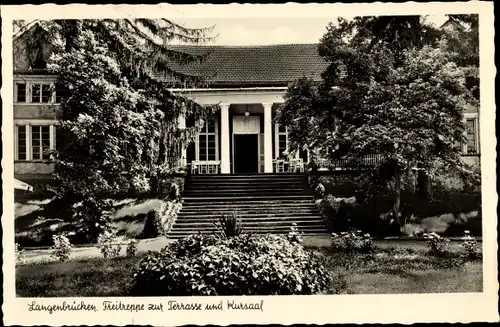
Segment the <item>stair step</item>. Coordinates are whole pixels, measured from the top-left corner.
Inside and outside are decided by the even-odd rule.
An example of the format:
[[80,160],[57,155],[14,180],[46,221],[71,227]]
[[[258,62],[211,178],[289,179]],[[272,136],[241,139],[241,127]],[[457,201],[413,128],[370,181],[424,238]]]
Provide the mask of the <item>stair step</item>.
[[254,199],[250,199],[246,197],[241,200],[230,198],[229,197],[229,201],[224,201],[221,199],[215,202],[211,203],[205,201],[201,203],[195,202],[184,202],[183,207],[193,207],[202,206],[200,207],[215,206],[220,207],[221,205],[234,206],[242,206],[253,207],[262,205],[273,206],[283,206],[306,205],[316,205],[312,197],[308,197],[305,199],[296,199],[296,195],[295,197],[275,199],[267,197],[263,198]]
[[[318,217],[301,217],[296,217],[293,219],[289,218],[285,220],[259,220],[243,221],[242,224],[243,227],[248,226],[254,227],[270,225],[272,228],[285,229],[289,230],[291,226],[295,223],[299,228],[303,228],[313,226],[324,228],[324,222],[322,219],[318,219]],[[214,222],[216,221],[200,221],[192,220],[188,222],[182,223],[181,220],[177,220],[172,227],[172,230],[176,230],[176,229],[185,227],[197,229],[196,226],[205,226],[208,228],[216,229]]]
[[187,207],[182,209],[179,214],[179,216],[190,215],[196,215],[205,216],[209,215],[216,216],[220,215],[224,213],[234,213],[238,215],[261,214],[270,213],[275,214],[279,214],[292,212],[297,213],[316,213],[320,211],[312,205],[308,207],[302,207],[280,208],[265,207],[261,208],[245,208],[237,207],[235,208],[217,207],[210,209],[200,207],[200,208],[195,209]]
[[[269,211],[265,211],[253,213],[235,212],[238,218],[256,218],[263,217],[261,218],[282,217],[290,217],[310,215],[319,216],[319,210],[311,210],[299,212],[291,210],[284,212],[275,212],[271,210]],[[182,211],[178,214],[178,218],[194,218],[192,219],[201,218],[208,218],[217,219],[223,212],[214,213],[209,211],[202,213],[199,212],[194,214],[190,213],[185,213]]]
[[257,190],[266,189],[301,189],[307,192],[308,188],[304,185],[298,184],[297,183],[277,184],[237,184],[227,183],[222,185],[190,185],[185,188],[184,191],[197,190],[227,190],[239,189],[248,190],[259,189]]
[[[175,231],[173,230],[169,233],[169,237],[173,238],[177,238],[186,237],[190,235],[203,234],[213,234],[219,232],[215,230],[199,229],[201,230],[179,230]],[[242,232],[245,234],[278,234],[285,235],[289,233],[289,228],[283,229],[272,229],[268,227],[262,228],[256,228],[246,229]],[[299,227],[299,231],[305,235],[330,235],[324,228],[306,228],[300,229]]]
[[272,234],[288,234],[291,227],[295,222],[299,231],[309,235],[328,235],[321,215],[315,204],[314,199],[305,174],[273,174],[201,175],[188,176],[183,193],[183,207],[169,233],[169,237],[178,238],[200,233],[208,234],[216,232],[217,228],[214,224],[222,214],[234,212],[242,224],[245,233]]
[[[266,216],[238,216],[238,218],[241,222],[260,221],[291,221],[300,220],[309,221],[313,220],[324,221],[320,215],[309,213],[304,214],[297,214]],[[182,217],[177,217],[176,222],[182,223],[185,222],[201,222],[199,221],[208,222],[217,222],[219,217],[217,216],[180,216]]]
[[[276,226],[271,225],[267,226],[248,226],[248,228],[243,228],[242,233],[253,233],[257,232],[270,233],[279,233],[277,232],[286,233],[290,233],[290,226],[286,225],[274,225]],[[169,233],[170,235],[179,234],[192,234],[216,232],[219,230],[212,226],[200,226],[200,228],[173,228]],[[297,226],[298,231],[304,233],[313,231],[316,232],[325,232],[325,234],[329,234],[325,230],[323,226],[317,225],[319,226]]]
[[[231,200],[248,201],[248,202],[255,201],[270,200],[269,196],[233,196],[235,197],[222,196],[202,197],[204,198],[187,196],[182,198],[184,202],[189,202],[193,201],[197,202],[204,201],[233,201]],[[310,195],[295,195],[291,196],[285,195],[277,195],[270,198],[273,200],[283,199],[286,200],[307,200],[312,201],[314,198]]]
[[265,187],[256,188],[248,187],[249,188],[238,187],[224,186],[226,187],[214,188],[193,188],[185,189],[183,193],[208,193],[206,192],[215,193],[238,192],[274,192],[278,191],[287,192],[292,191],[305,192],[306,190],[297,186],[293,187],[289,186],[290,187],[275,187],[277,186]]
[[250,178],[253,179],[265,178],[269,178],[276,177],[281,179],[294,178],[304,178],[308,175],[304,173],[244,173],[234,173],[232,174],[216,174],[194,175],[190,175],[186,178],[189,180],[200,179],[208,179],[212,178],[227,179]]

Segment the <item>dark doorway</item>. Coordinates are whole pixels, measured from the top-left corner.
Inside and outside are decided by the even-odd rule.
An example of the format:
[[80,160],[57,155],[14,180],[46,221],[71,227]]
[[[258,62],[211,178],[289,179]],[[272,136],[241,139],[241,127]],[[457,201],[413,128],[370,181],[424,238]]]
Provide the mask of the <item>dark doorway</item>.
[[258,173],[258,134],[234,134],[234,167],[235,173]]

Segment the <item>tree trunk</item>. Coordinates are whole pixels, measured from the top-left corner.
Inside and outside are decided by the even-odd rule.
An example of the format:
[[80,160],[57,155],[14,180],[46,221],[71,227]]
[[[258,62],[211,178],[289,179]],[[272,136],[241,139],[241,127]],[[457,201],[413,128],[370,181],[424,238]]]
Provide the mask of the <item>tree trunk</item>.
[[395,174],[394,195],[394,201],[392,209],[393,218],[395,222],[400,229],[400,232],[402,227],[400,218],[401,216],[400,210],[401,196],[401,184],[400,175],[398,171],[397,170]]
[[423,199],[427,199],[429,196],[429,176],[428,176],[426,171],[424,170],[419,169],[417,175],[417,193],[419,197]]

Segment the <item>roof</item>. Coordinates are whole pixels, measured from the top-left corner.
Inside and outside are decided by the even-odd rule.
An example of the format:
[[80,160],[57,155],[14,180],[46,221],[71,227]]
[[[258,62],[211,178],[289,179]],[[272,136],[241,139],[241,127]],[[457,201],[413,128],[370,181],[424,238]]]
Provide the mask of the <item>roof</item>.
[[[280,86],[285,86],[289,83],[301,77],[307,77],[317,81],[321,80],[321,73],[327,68],[327,63],[318,53],[316,44],[285,44],[279,45],[237,46],[186,45],[170,45],[169,48],[195,55],[207,55],[203,63],[195,62],[183,65],[176,62],[169,63],[173,70],[186,75],[201,77],[205,79],[209,85],[228,85],[249,86],[253,85]],[[34,20],[22,28],[14,36],[15,40],[37,26],[43,28],[38,20]],[[162,76],[163,80],[173,82],[172,77]]]
[[208,54],[203,63],[191,63],[184,65],[173,63],[172,68],[176,71],[188,75],[208,78],[209,84],[248,85],[285,85],[301,77],[307,77],[317,81],[321,80],[321,73],[327,68],[327,63],[318,53],[316,44],[286,44],[282,45],[246,46],[205,46],[183,45],[171,46],[171,48],[195,55]]

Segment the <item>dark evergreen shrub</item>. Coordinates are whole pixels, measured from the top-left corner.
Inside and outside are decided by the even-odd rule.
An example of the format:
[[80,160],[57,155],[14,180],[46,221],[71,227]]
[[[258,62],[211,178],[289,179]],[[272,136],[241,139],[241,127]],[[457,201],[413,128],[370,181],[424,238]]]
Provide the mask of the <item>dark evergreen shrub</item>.
[[161,219],[160,215],[157,211],[153,210],[150,210],[147,215],[146,218],[143,230],[141,234],[141,238],[152,238],[160,236],[162,234]]

